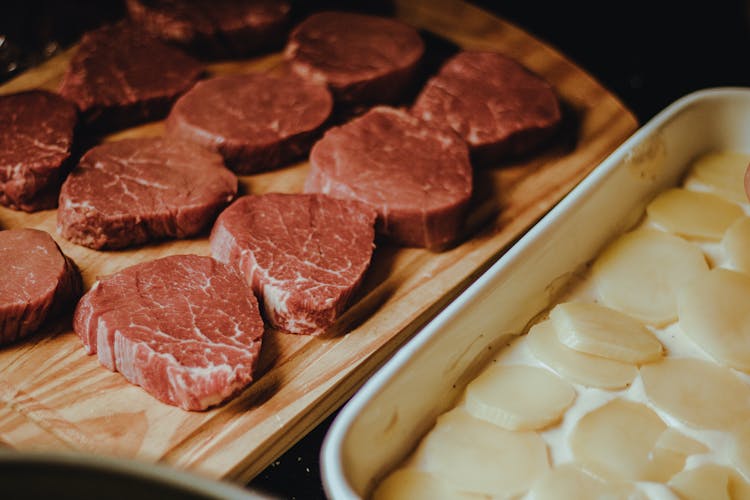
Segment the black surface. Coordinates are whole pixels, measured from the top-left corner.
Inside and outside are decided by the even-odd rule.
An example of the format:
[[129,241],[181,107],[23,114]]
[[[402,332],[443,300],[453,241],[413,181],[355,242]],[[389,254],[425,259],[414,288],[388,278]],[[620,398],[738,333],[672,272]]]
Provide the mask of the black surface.
[[[728,0],[688,2],[668,2],[637,0],[626,2],[580,2],[525,0],[494,2],[478,0],[474,3],[517,25],[560,51],[597,79],[635,113],[640,123],[644,123],[669,104],[692,91],[716,86],[750,86],[750,1]],[[0,81],[41,60],[75,38],[81,30],[118,15],[118,3],[89,0],[63,1],[62,0],[0,2]],[[318,455],[323,438],[334,416],[326,420],[250,483],[252,489],[277,498],[312,499],[325,498],[320,480]],[[331,8],[338,4],[334,1],[304,2],[304,9]],[[349,8],[365,4],[349,2],[343,4]],[[386,9],[381,5],[376,8],[383,13]]]
[[[695,90],[716,86],[750,86],[750,2],[738,0],[675,2],[645,1],[585,3],[577,2],[545,2],[531,0],[520,2],[509,2],[492,10],[558,49],[599,80],[606,87],[621,98],[643,123],[676,99]],[[476,2],[488,8],[497,2]]]
[[170,484],[153,478],[137,476],[128,471],[113,470],[104,466],[85,465],[34,460],[25,461],[20,459],[14,462],[3,462],[0,466],[0,477],[3,487],[3,498],[10,500],[36,500],[48,498],[59,500],[91,500],[105,497],[109,500],[131,500],[135,497],[139,500],[216,500],[210,492],[197,492],[179,484]]

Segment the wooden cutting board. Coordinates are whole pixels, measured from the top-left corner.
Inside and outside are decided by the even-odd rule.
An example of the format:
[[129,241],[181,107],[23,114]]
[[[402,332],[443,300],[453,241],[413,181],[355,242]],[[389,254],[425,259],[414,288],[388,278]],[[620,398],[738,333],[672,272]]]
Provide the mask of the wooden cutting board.
[[[344,402],[382,362],[472,280],[606,156],[638,127],[635,118],[612,94],[559,53],[519,29],[468,4],[455,0],[405,0],[396,2],[396,16],[424,31],[429,58],[450,47],[506,52],[551,82],[561,97],[567,113],[564,130],[549,146],[526,158],[476,170],[477,188],[463,243],[440,253],[379,244],[362,290],[330,334],[320,339],[268,331],[262,352],[262,376],[236,399],[218,408],[203,412],[188,412],[161,403],[85,354],[67,316],[29,339],[0,349],[0,444],[24,450],[73,450],[162,462],[212,477],[246,482]],[[71,244],[55,233],[55,210],[28,214],[0,208],[0,228],[33,227],[48,231],[81,268],[87,289],[99,277],[133,264],[176,253],[209,254],[207,237],[168,242],[130,250],[100,252]],[[304,162],[277,171],[240,178],[244,193],[300,192],[309,166]],[[0,87],[0,94],[36,87],[55,89],[72,53],[68,51]],[[209,65],[211,74],[257,71],[271,68],[280,62],[279,53],[251,60]],[[161,134],[161,122],[122,131],[107,139]]]

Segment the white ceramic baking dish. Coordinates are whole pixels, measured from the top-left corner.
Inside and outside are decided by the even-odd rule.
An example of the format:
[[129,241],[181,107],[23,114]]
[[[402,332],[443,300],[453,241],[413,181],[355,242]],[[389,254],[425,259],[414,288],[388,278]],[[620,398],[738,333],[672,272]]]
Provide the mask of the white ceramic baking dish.
[[632,226],[639,220],[648,202],[660,191],[679,182],[687,166],[698,155],[713,150],[732,150],[750,152],[750,88],[719,88],[704,90],[685,96],[668,107],[642,127],[604,161],[497,262],[398,352],[373,376],[339,413],[325,439],[321,464],[325,490],[332,499],[366,498],[376,482],[405,458],[435,421],[436,417],[453,405],[466,385],[497,349],[502,349],[513,336],[521,334],[533,319],[548,309],[570,278],[581,272],[606,243]]

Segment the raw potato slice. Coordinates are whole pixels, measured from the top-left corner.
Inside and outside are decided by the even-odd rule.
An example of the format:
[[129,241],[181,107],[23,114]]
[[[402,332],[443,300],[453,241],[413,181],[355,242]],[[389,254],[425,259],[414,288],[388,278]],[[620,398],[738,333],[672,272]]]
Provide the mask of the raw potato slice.
[[717,465],[711,464],[707,464],[700,467],[680,472],[669,481],[669,486],[685,500],[732,500],[730,493],[730,479],[731,469]]
[[729,200],[739,203],[747,203],[748,199],[744,189],[744,182],[745,172],[750,162],[750,155],[737,152],[711,152],[703,155],[695,160],[685,181],[685,186],[689,188],[701,186]]
[[414,464],[419,468],[438,476],[459,490],[497,496],[504,498],[525,493],[534,482],[548,470],[549,466],[546,446],[542,438],[534,432],[511,432],[485,421],[473,417],[458,407],[439,417],[436,425],[420,444],[414,458]]
[[673,476],[684,468],[686,462],[687,456],[681,453],[676,452],[659,448],[655,448],[652,452],[649,461],[649,465],[648,469],[644,475],[644,480],[662,483],[669,481]]
[[744,273],[750,274],[750,217],[743,216],[737,219],[727,230],[722,241],[722,246],[725,254],[731,266]]
[[677,319],[676,293],[681,287],[709,268],[699,248],[676,236],[653,229],[639,229],[622,236],[607,248],[596,261],[593,267],[593,279],[600,299],[604,304],[652,324],[664,325]]
[[382,482],[378,485],[372,497],[373,500],[450,500],[454,499],[465,500],[481,499],[483,496],[460,491],[455,489],[435,475],[413,468],[406,467],[397,470],[392,473]]
[[650,456],[650,465],[647,476],[648,480],[656,482],[666,482],[684,467],[688,456],[694,454],[699,454],[708,452],[709,450],[705,445],[686,436],[672,428],[667,428],[659,437]]
[[750,483],[747,482],[741,474],[736,471],[730,469],[729,478],[729,485],[730,497],[734,500],[750,500]]
[[744,214],[742,208],[736,204],[714,194],[677,188],[673,188],[662,193],[647,206],[647,213],[650,220],[666,230],[682,236],[718,240],[722,238],[726,230],[736,219]]
[[678,312],[680,328],[694,341],[712,357],[720,363],[750,373],[750,276],[734,271],[717,268],[697,278],[678,293]]
[[557,500],[561,499],[594,500],[605,498],[609,500],[633,500],[643,498],[632,483],[616,481],[610,481],[606,482],[585,472],[573,464],[565,464],[551,470],[541,479],[532,488],[530,497],[536,500]]
[[750,418],[750,387],[729,369],[710,362],[691,358],[666,358],[660,362],[646,365],[640,369],[646,395],[655,406],[688,425],[700,429],[731,430]]
[[562,376],[572,382],[591,387],[613,390],[621,389],[630,385],[637,374],[637,370],[635,366],[579,352],[565,346],[559,342],[555,329],[550,320],[546,320],[535,325],[531,328],[527,336],[528,347],[534,356]]
[[706,445],[681,433],[673,428],[668,428],[659,436],[654,449],[663,449],[681,453],[685,455],[702,454],[710,451]]
[[750,478],[750,422],[747,422],[740,427],[735,433],[733,437],[730,456],[732,462],[745,477]]
[[586,469],[606,479],[633,480],[645,480],[649,479],[650,455],[659,437],[666,428],[665,424],[654,411],[642,404],[619,399],[615,399],[585,415],[579,420],[570,437],[570,445],[574,458]]
[[662,356],[662,346],[658,339],[639,321],[632,317],[613,309],[595,303],[579,302],[566,302],[558,305],[552,309],[550,316],[560,342],[569,348],[589,354],[627,363],[639,364],[659,360]]
[[520,365],[491,365],[486,369],[466,387],[465,405],[468,412],[475,417],[495,424],[510,430],[530,430],[541,429],[559,421],[564,413],[574,400],[576,393],[572,385],[546,369]]

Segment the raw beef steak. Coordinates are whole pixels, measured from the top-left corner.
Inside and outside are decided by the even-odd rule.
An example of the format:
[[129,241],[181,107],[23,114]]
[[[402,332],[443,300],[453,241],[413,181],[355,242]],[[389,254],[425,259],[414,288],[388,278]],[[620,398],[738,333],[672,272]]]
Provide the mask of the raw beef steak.
[[72,261],[63,254],[58,246],[49,234],[43,231],[25,228],[0,231],[0,262],[3,268],[0,284],[0,344],[9,343],[35,332],[42,326],[46,319],[73,309],[76,300],[80,297],[82,284],[78,270]]
[[75,311],[74,328],[82,340],[87,353],[96,354],[101,364],[113,371],[118,371],[130,382],[140,386],[159,400],[189,410],[202,410],[226,400],[247,386],[253,379],[259,356],[264,327],[256,299],[239,274],[211,258],[194,255],[175,255],[135,265],[100,280],[84,295]]
[[195,235],[211,225],[217,214],[235,197],[237,190],[237,178],[224,167],[220,156],[188,142],[155,138],[140,138],[104,143],[88,151],[68,177],[62,186],[58,211],[58,231],[67,239],[78,244],[97,249],[112,249],[141,244],[164,238],[183,238]]
[[290,2],[279,0],[220,0],[216,1],[196,0],[126,0],[126,6],[131,20],[151,34],[164,40],[182,45],[192,51],[208,56],[220,57],[225,56],[240,56],[276,47],[283,42],[290,10]]
[[314,141],[318,130],[331,113],[332,99],[325,86],[307,82],[291,74],[287,79],[260,73],[217,77],[200,82],[176,102],[166,122],[166,136],[188,140],[221,154],[229,167],[239,174],[247,174],[279,166],[306,153]]
[[267,319],[276,328],[297,334],[321,334],[334,323],[359,285],[370,262],[373,251],[375,212],[359,202],[335,199],[319,194],[273,194],[246,196],[238,199],[220,215],[212,231],[210,240],[212,255],[217,259],[235,266],[242,272],[261,302]]
[[424,43],[415,29],[396,20],[375,16],[341,12],[324,12],[311,15],[296,27],[290,35],[284,55],[290,61],[292,70],[302,76],[314,81],[328,83],[336,101],[350,105],[384,103],[393,103],[403,96],[416,75],[418,64],[424,52]]
[[67,172],[67,161],[70,156],[77,117],[76,107],[58,95],[44,91],[29,91],[0,97],[0,204],[29,212],[56,207],[60,186]]
[[104,129],[121,128],[145,121],[163,118],[176,98],[191,87],[202,73],[202,68],[194,59],[140,30],[123,23],[102,27],[83,36],[62,80],[60,94],[76,103],[85,123],[93,128]]
[[336,197],[362,201],[378,211],[377,231],[399,244],[437,249],[452,241],[458,236],[472,191],[472,172],[467,144],[451,130],[426,123],[400,110],[381,106],[342,126],[330,129],[311,151],[310,160],[311,167],[305,185],[305,192],[322,192]]
[[414,115],[437,125],[453,127],[469,144],[474,159],[481,163],[491,162],[507,156],[527,153],[553,134],[561,119],[560,105],[554,90],[545,80],[529,71],[513,59],[497,53],[464,51],[449,60],[435,77],[431,78],[420,93],[412,109]]

